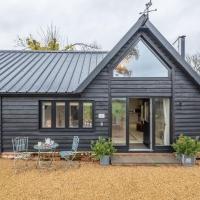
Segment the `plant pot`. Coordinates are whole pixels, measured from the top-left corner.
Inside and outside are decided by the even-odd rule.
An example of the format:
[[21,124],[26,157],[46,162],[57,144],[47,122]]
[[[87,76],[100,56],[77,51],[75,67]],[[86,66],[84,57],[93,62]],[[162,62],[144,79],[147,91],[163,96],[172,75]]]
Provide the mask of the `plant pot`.
[[176,152],[175,156],[178,161],[182,162],[182,155],[181,154],[177,154]]
[[110,156],[102,156],[100,159],[100,165],[102,165],[106,166],[110,164]]
[[182,164],[185,166],[194,166],[196,162],[196,157],[194,156],[188,156],[183,154],[181,160]]

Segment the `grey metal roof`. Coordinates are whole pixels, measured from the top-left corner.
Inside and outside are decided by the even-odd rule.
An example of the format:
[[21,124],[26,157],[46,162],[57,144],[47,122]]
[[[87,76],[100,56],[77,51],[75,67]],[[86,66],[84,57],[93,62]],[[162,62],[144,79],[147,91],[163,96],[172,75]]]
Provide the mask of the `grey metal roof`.
[[27,51],[0,51],[0,93],[73,93],[78,87],[98,65],[102,60],[106,56],[107,52],[99,51],[90,52],[74,51],[69,51],[65,52],[61,51],[57,52]]

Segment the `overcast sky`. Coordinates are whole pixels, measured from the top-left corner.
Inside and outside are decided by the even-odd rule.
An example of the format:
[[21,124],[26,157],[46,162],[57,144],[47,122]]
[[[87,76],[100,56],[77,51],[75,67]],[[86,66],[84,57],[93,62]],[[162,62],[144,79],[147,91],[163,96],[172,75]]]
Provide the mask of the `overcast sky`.
[[[36,34],[41,27],[45,27],[51,23],[55,24],[70,43],[77,42],[85,42],[89,43],[95,41],[105,50],[110,50],[137,20],[139,16],[139,12],[144,10],[144,5],[149,0],[6,0],[0,2],[0,49],[16,49],[15,45],[15,41],[18,35],[25,37],[31,33]],[[200,27],[199,23],[200,17],[200,0],[153,0],[153,8],[157,8],[159,10],[150,14],[150,20],[167,39],[171,43],[173,43],[179,35],[187,35],[186,46],[187,53],[194,53],[200,50]]]

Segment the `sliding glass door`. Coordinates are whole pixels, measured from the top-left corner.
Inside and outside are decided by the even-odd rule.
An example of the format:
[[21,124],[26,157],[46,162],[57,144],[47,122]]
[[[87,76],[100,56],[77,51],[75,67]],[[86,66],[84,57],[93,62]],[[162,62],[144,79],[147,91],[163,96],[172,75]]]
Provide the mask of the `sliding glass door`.
[[129,114],[128,116],[129,120],[129,127],[128,131],[129,135],[129,150],[147,150],[151,149],[151,134],[150,123],[151,125],[150,110],[151,105],[150,103],[150,99],[146,98],[129,98],[128,106]]
[[155,98],[154,102],[155,110],[155,145],[158,146],[166,146],[170,145],[170,100],[167,98]]
[[119,146],[125,146],[126,144],[126,98],[113,98],[112,101],[112,141],[114,145]]
[[115,146],[123,146],[131,151],[135,151],[139,150],[143,151],[148,150],[153,150],[160,146],[170,146],[170,99],[168,98],[155,97],[151,98],[137,98],[132,97],[128,98],[112,98],[112,141]]

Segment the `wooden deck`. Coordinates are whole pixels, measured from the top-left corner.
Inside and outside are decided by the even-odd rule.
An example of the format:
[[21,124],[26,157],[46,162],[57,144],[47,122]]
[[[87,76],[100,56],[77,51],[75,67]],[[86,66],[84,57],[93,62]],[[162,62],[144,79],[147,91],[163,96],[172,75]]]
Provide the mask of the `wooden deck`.
[[117,153],[112,156],[111,161],[112,165],[148,165],[165,164],[179,164],[180,162],[175,158],[174,154],[170,153]]

